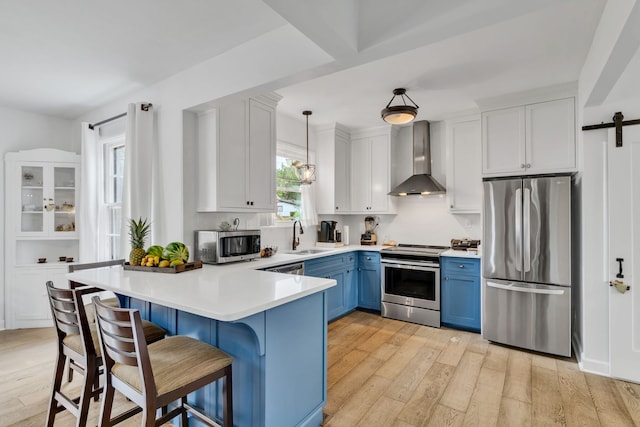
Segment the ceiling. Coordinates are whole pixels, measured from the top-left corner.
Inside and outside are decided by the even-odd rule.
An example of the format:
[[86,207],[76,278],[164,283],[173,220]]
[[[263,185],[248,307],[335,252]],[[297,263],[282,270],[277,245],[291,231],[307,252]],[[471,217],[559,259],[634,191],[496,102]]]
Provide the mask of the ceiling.
[[111,101],[152,84],[284,26],[294,27],[298,38],[312,41],[329,59],[304,71],[264,86],[284,96],[278,107],[286,114],[303,120],[302,109],[314,110],[310,122],[316,126],[338,122],[352,129],[381,125],[380,114],[396,87],[405,87],[410,97],[420,106],[418,119],[438,120],[453,113],[477,108],[477,100],[577,80],[606,0],[403,0],[399,3],[379,0],[235,0],[231,2],[192,0],[185,3],[172,0],[111,0],[107,2],[88,2],[81,0],[3,0],[0,5],[0,105],[65,118],[74,118]]

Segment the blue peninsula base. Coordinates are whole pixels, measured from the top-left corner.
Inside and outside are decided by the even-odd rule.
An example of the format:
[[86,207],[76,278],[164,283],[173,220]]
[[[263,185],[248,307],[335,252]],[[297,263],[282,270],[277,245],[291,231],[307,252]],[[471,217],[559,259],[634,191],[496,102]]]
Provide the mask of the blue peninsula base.
[[[140,310],[142,316],[166,329],[170,335],[187,335],[216,346],[233,357],[233,399],[234,425],[250,427],[261,426],[277,427],[294,426],[319,426],[323,420],[322,410],[326,403],[327,391],[327,323],[325,291],[314,294],[233,322],[223,322],[119,294],[122,306]],[[213,416],[222,418],[222,384],[213,384],[191,395],[190,402]]]

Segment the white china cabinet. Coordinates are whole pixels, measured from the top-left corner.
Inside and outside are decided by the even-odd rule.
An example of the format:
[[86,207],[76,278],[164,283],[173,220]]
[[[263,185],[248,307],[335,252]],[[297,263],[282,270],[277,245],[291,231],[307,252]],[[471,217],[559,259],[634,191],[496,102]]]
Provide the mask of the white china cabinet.
[[77,260],[78,252],[77,212],[76,208],[80,158],[79,154],[52,149],[36,149],[5,154],[5,275],[6,327],[10,329],[16,328],[50,326],[51,317],[46,294],[45,282],[52,279],[57,286],[67,286],[63,276],[67,269],[67,258]]

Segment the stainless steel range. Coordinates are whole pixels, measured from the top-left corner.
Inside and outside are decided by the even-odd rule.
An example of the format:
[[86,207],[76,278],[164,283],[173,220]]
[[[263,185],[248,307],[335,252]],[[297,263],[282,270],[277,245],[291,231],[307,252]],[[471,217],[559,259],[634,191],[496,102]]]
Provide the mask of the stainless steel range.
[[382,316],[429,326],[440,327],[440,254],[450,248],[446,246],[437,246],[401,244],[395,247],[383,248],[380,252],[381,256]]

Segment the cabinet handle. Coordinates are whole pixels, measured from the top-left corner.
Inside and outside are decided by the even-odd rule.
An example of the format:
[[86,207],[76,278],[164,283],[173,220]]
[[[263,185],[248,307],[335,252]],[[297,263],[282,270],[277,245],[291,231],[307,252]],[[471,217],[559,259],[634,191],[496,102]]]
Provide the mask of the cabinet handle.
[[367,256],[366,259],[370,261],[371,259],[371,257]]
[[253,206],[254,204],[253,200],[252,202],[251,200],[250,205]]
[[458,268],[464,268],[464,265],[462,264],[458,266],[460,267]]
[[449,280],[448,276],[445,276],[445,281],[448,281]]
[[520,168],[525,168],[525,164],[523,163],[521,163]]
[[326,279],[330,279],[332,277],[330,276],[325,276]]
[[531,164],[529,163],[527,163],[526,166],[526,168],[531,168]]
[[339,210],[339,207],[337,206],[334,208],[337,210]]
[[248,201],[246,201],[246,204],[248,205],[251,203]]

